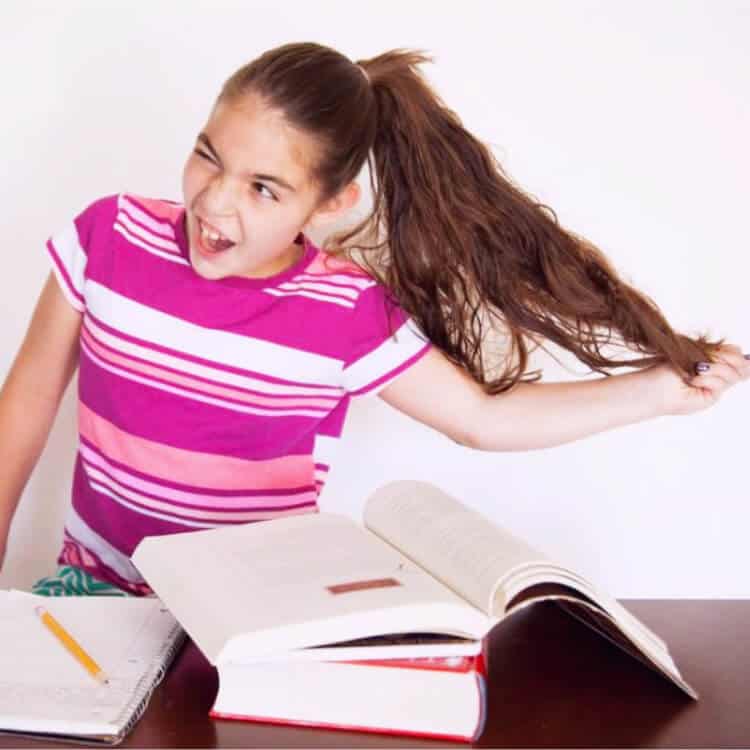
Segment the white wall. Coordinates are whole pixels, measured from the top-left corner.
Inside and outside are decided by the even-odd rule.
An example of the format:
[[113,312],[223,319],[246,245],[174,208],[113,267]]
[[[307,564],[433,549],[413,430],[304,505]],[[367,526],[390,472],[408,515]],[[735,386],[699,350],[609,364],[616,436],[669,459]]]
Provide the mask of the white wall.
[[[6,376],[49,267],[43,245],[48,235],[95,197],[122,190],[179,199],[181,166],[221,83],[234,69],[267,48],[290,41],[312,40],[331,45],[355,59],[396,47],[424,47],[437,57],[426,73],[442,95],[478,136],[492,143],[510,174],[536,197],[555,208],[562,223],[593,240],[611,256],[620,270],[660,304],[675,327],[688,333],[708,332],[750,349],[747,292],[750,248],[747,237],[750,111],[750,6],[745,2],[521,2],[454,3],[412,2],[90,2],[41,3],[17,0],[0,5],[0,69],[2,73],[2,250],[5,272],[0,277],[0,376]],[[596,580],[619,597],[749,597],[747,537],[750,520],[747,457],[750,385],[732,389],[714,408],[690,417],[660,418],[548,450],[500,454],[473,453],[395,413],[376,398],[356,404],[347,428],[348,443],[321,502],[324,509],[359,514],[363,498],[383,481],[398,478],[427,478]],[[71,479],[75,442],[75,382],[68,392],[45,451],[27,487],[12,530],[9,557],[0,586],[24,586],[52,570]],[[587,371],[579,362],[568,372],[549,359],[540,360],[547,381],[573,379]]]

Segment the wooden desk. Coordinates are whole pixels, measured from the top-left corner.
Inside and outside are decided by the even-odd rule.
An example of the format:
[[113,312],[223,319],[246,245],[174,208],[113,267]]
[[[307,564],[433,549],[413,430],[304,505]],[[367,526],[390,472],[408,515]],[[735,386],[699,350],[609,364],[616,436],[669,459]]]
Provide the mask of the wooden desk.
[[[553,605],[543,603],[504,622],[493,633],[490,646],[489,717],[478,747],[610,747],[738,748],[750,746],[750,600],[636,600],[623,603],[667,642],[671,653],[686,680],[702,695],[697,703]],[[461,744],[400,737],[211,720],[206,716],[217,688],[217,675],[191,643],[187,645],[154,695],[148,710],[122,747],[350,747],[466,747]],[[49,743],[0,736],[0,747],[50,747]]]

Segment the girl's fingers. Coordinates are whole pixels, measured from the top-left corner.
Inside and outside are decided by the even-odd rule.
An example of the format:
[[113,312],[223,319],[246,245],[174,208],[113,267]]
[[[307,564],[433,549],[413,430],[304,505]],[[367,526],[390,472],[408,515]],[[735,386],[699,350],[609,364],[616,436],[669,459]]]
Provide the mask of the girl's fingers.
[[708,370],[704,372],[694,371],[693,375],[684,383],[690,387],[681,393],[684,399],[684,406],[679,408],[673,413],[690,413],[711,406],[719,400],[725,391],[740,382],[750,379],[750,360],[746,359],[743,352],[739,347],[732,345],[723,345],[715,355]]
[[738,373],[741,378],[747,378],[750,374],[750,358],[746,357],[742,348],[738,346],[729,344],[720,348],[719,356],[734,368]]
[[[718,360],[734,370],[738,380],[747,377],[750,370],[750,360],[745,359],[740,347],[732,345],[728,345],[721,348],[720,352],[717,356]],[[717,363],[712,364],[712,369]]]
[[703,388],[707,388],[714,392],[720,392],[725,390],[738,382],[746,376],[741,373],[732,365],[717,361],[712,363],[710,369],[705,373],[699,374],[692,378],[690,382],[691,386]]

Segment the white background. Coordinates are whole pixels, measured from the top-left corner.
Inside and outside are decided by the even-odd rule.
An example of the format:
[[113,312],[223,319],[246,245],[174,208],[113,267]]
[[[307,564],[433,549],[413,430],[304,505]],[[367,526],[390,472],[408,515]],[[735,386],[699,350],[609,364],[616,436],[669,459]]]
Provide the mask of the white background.
[[[2,79],[2,158],[0,378],[8,371],[49,268],[43,242],[94,198],[121,190],[180,200],[180,170],[219,88],[232,71],[266,49],[290,41],[318,41],[358,60],[395,47],[421,47],[436,57],[425,73],[444,99],[479,137],[489,142],[512,178],[558,213],[561,223],[600,245],[626,277],[655,299],[677,330],[725,338],[749,351],[747,202],[750,167],[750,2],[467,2],[204,2],[23,2],[0,4],[0,68]],[[429,479],[621,597],[748,597],[748,443],[750,384],[732,389],[715,407],[693,416],[659,418],[547,450],[495,454],[470,451],[396,413],[377,398],[357,402],[346,429],[346,445],[334,467],[320,506],[358,516],[366,494],[388,479]],[[74,380],[16,516],[1,586],[25,586],[53,569],[69,492],[76,441]],[[534,358],[548,382],[586,377],[586,366],[566,358],[566,370],[548,357]]]

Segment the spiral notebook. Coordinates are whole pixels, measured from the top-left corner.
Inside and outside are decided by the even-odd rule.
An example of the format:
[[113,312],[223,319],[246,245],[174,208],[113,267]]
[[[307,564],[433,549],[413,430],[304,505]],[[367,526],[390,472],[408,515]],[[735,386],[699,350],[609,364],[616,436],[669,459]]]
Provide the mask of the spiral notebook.
[[[122,741],[144,712],[152,693],[184,640],[184,632],[159,599],[128,597],[41,597],[15,591],[0,591],[0,732],[95,744],[113,745]],[[99,684],[44,626],[35,612],[36,605],[41,605],[54,616],[108,675],[108,684]]]

